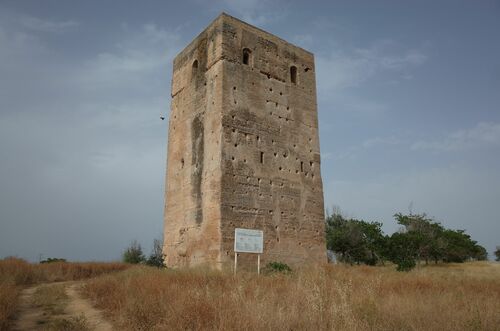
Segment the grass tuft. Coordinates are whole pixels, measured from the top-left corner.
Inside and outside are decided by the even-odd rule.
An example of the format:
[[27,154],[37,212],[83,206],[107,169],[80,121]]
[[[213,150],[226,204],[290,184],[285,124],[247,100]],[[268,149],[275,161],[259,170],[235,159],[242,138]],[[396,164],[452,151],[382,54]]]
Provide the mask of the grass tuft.
[[41,307],[47,315],[58,315],[64,313],[64,308],[68,298],[65,291],[65,287],[62,283],[57,285],[44,285],[37,288],[33,295],[32,300],[32,304],[36,307]]
[[91,330],[85,317],[83,316],[64,318],[59,318],[51,320],[48,324],[41,327],[41,331],[87,331]]

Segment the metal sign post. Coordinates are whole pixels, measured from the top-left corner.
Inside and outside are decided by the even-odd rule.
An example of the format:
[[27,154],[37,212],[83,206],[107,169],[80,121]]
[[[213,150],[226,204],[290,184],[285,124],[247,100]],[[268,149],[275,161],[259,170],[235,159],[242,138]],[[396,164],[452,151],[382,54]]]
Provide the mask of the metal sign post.
[[258,275],[260,275],[260,254],[258,254],[257,257],[257,267]]
[[237,258],[238,254],[239,253],[235,252],[234,267],[234,275],[236,275],[237,265]]
[[237,267],[237,261],[238,253],[252,253],[257,254],[257,271],[260,276],[260,256],[263,252],[263,231],[261,230],[235,228],[234,253],[235,251],[234,271],[234,275],[236,275]]

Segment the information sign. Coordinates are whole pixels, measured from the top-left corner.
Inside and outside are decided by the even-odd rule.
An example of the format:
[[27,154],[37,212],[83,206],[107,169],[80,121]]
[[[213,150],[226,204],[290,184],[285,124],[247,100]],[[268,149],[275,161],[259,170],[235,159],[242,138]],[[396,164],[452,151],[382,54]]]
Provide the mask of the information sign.
[[234,251],[241,253],[250,253],[263,254],[263,231],[259,230],[236,228],[235,230],[235,234]]

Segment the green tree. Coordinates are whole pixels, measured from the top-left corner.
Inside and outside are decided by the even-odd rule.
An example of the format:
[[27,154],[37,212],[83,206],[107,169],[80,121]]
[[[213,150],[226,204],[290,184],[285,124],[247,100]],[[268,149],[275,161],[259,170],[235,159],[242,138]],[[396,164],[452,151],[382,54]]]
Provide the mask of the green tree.
[[389,260],[397,265],[397,271],[408,271],[412,269],[416,266],[416,262],[419,254],[419,247],[421,239],[417,233],[411,232],[397,232],[390,236],[388,241],[387,246],[386,254]]
[[445,243],[441,239],[444,228],[441,224],[429,218],[424,214],[416,214],[404,215],[399,213],[394,215],[397,222],[405,227],[405,232],[412,233],[412,240],[414,240],[413,244],[417,246],[417,254],[416,261],[425,260],[426,264],[432,259],[435,261],[442,259],[444,251]]
[[67,262],[67,260],[62,258],[48,258],[39,262],[40,264],[53,263],[62,263]]
[[423,214],[413,214],[405,215],[400,213],[393,215],[397,223],[403,226],[401,230],[390,236],[385,236],[381,230],[382,224],[378,222],[367,222],[362,220],[348,219],[342,216],[337,208],[334,213],[326,217],[326,236],[327,248],[333,251],[341,262],[373,265],[389,260],[397,265],[397,269],[401,271],[408,271],[415,267],[420,261],[449,262],[464,262],[468,260],[483,260],[487,259],[486,249],[473,240],[464,230],[455,230],[447,229],[439,223]]
[[400,213],[394,215],[398,224],[403,225],[405,233],[411,234],[411,246],[416,246],[416,262],[423,260],[427,262],[431,259],[437,263],[438,261],[451,262],[464,262],[468,260],[483,260],[487,259],[487,253],[485,248],[481,246],[462,230],[455,230],[447,229],[437,222],[423,214],[416,214],[404,215]]
[[496,261],[500,261],[500,246],[497,246],[495,252],[494,251],[495,259]]
[[464,262],[471,259],[480,260],[484,260],[488,257],[486,251],[483,246],[478,245],[476,241],[472,240],[470,236],[464,232],[466,230],[444,230],[444,236],[447,244],[445,253],[443,261],[448,262],[455,262],[459,263]]
[[378,222],[367,222],[360,220],[344,218],[339,212],[335,212],[331,215],[327,216],[326,223],[326,234],[327,248],[336,253],[340,261],[348,263],[361,263],[373,265],[383,260],[383,247],[385,239],[381,229],[382,224]]
[[123,262],[127,263],[136,264],[144,262],[145,260],[141,245],[135,240],[130,243],[130,244],[123,253]]
[[147,265],[154,266],[159,268],[164,267],[164,257],[162,249],[163,244],[163,240],[159,239],[154,239],[153,244],[153,249],[146,262]]
[[479,261],[484,261],[488,259],[488,255],[487,251],[483,246],[479,245],[476,242],[473,253],[472,258]]

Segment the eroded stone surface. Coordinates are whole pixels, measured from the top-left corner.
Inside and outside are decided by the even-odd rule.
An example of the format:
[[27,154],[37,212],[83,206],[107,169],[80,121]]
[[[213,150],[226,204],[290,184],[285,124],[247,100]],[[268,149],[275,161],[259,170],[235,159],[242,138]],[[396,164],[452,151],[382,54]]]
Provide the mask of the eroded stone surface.
[[206,264],[217,267],[231,265],[233,258],[234,227],[264,229],[264,252],[261,262],[278,261],[293,264],[326,261],[323,195],[320,165],[314,58],[312,54],[279,38],[223,13],[174,59],[174,69],[172,83],[172,102],[169,126],[168,157],[166,182],[164,251],[167,266],[179,267]]

